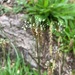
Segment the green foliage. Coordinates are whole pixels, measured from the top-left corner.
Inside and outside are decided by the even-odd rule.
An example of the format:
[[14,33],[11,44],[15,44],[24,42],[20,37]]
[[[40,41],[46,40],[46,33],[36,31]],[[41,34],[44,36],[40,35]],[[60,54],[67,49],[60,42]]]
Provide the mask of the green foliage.
[[17,5],[14,5],[13,10],[14,13],[25,12],[25,8],[27,4],[27,1],[25,0],[16,0]]
[[28,4],[26,0],[22,0],[20,3],[20,0],[17,0],[17,2],[18,6],[13,8],[16,10],[13,10],[17,13],[23,11],[23,12],[27,12],[28,15],[32,17],[33,14],[34,19],[35,17],[36,22],[40,22],[44,21],[47,26],[47,22],[50,26],[49,21],[53,21],[51,20],[58,22],[61,20],[62,21],[67,24],[68,19],[72,20],[73,18],[74,20],[75,14],[74,16],[75,12],[75,9],[74,11],[75,7],[75,4],[68,3],[68,0],[37,0],[35,3],[35,0],[30,0],[30,1]]
[[0,5],[0,15],[6,14],[10,12],[10,9],[5,7],[4,5]]
[[[14,63],[13,61],[12,63],[9,57],[8,57],[7,61],[4,67],[2,66],[0,66],[0,75],[38,75],[38,72],[35,70],[31,70],[31,68],[25,64],[24,60],[22,59],[15,59]],[[43,75],[47,75],[45,71],[43,74]]]
[[75,24],[74,26],[75,22],[73,21],[74,22],[70,21],[69,22],[68,26],[66,26],[63,30],[61,35],[63,39],[62,40],[64,46],[63,47],[64,49],[62,50],[69,52],[71,51],[72,52],[75,54]]
[[75,11],[74,8],[75,10],[75,5],[73,4],[69,4],[68,5],[67,0],[60,0],[62,1],[58,0],[39,0],[35,3],[34,1],[31,6],[31,4],[28,5],[27,10],[30,16],[31,15],[32,15],[36,17],[37,15],[38,19],[38,22],[40,18],[42,22],[43,20],[47,22],[49,21],[47,20],[60,21],[58,20],[63,20],[63,23],[65,20],[65,23],[68,19],[72,19],[71,20],[75,17],[74,13],[75,15]]
[[72,75],[75,75],[75,69],[73,70],[72,71]]

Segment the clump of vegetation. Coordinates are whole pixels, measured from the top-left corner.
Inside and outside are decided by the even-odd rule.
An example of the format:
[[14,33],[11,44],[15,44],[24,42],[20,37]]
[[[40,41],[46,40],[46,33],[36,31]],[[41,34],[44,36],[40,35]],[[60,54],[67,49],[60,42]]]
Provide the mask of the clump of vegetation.
[[[58,47],[58,51],[57,51],[59,54],[60,56],[60,52],[64,53],[68,53],[73,52],[71,53],[75,54],[75,31],[74,27],[75,29],[74,23],[75,25],[74,19],[75,21],[75,4],[69,3],[68,0],[36,0],[36,3],[35,0],[23,1],[25,0],[19,1],[21,0],[17,0],[17,7],[14,7],[14,12],[16,13],[23,12],[28,15],[28,20],[31,24],[32,25],[31,28],[35,38],[36,38],[36,45],[37,51],[38,67],[38,72],[35,72],[35,74],[34,74],[34,70],[33,72],[30,72],[28,66],[26,71],[26,67],[23,67],[24,65],[24,61],[22,66],[21,68],[20,67],[19,64],[20,66],[20,61],[16,62],[17,63],[16,66],[15,65],[13,69],[9,67],[9,63],[7,69],[3,70],[6,74],[7,71],[9,74],[10,75],[10,73],[14,74],[15,72],[16,74],[17,75],[17,71],[20,71],[22,72],[19,72],[19,75],[28,74],[28,75],[41,75],[41,69],[39,65],[40,65],[40,52],[43,50],[42,47],[43,40],[39,40],[45,37],[42,36],[43,33],[48,31],[48,33],[47,33],[49,37],[49,43],[48,47],[49,49],[50,55],[52,58],[54,62],[53,55],[52,56],[53,52],[53,41],[56,41],[56,43],[55,43]],[[48,72],[50,71],[52,75],[53,71],[53,68],[55,67],[48,67],[49,71]],[[60,75],[61,75],[60,71],[59,74]],[[20,69],[21,70],[18,70],[19,68],[20,68]],[[3,9],[2,7],[1,11]],[[8,62],[10,62],[9,59]],[[56,63],[52,64],[53,65]],[[18,68],[17,66],[18,64]]]
[[0,15],[7,14],[11,11],[10,8],[9,8],[4,5],[0,5]]
[[[75,33],[74,28],[74,22],[75,14],[74,16],[75,12],[75,9],[74,11],[75,7],[75,4],[69,3],[68,4],[68,0],[60,0],[62,1],[58,0],[50,0],[52,1],[46,0],[48,1],[42,0],[37,0],[35,3],[35,0],[32,0],[28,2],[27,1],[23,2],[25,1],[19,2],[21,1],[17,0],[17,2],[20,7],[19,9],[22,8],[21,10],[26,12],[29,16],[29,20],[32,24],[32,28],[34,23],[36,24],[35,26],[36,28],[41,27],[43,31],[45,29],[47,30],[51,25],[52,24],[53,24],[52,27],[53,25],[52,29],[53,33],[51,34],[53,34],[57,37],[59,38],[61,35],[61,41],[60,39],[61,45],[64,44],[67,48],[67,45],[69,45],[71,39],[74,39],[75,35],[74,37],[74,31]],[[64,42],[64,39],[68,41]],[[67,40],[67,38],[68,36],[69,40]],[[65,43],[69,42],[68,43],[68,44]],[[18,12],[20,12],[19,10]],[[71,33],[72,31],[72,35]]]
[[[26,66],[26,64],[24,60],[25,59],[20,58],[22,57],[16,58],[15,58],[14,62],[11,62],[11,60],[9,56],[8,55],[7,60],[5,66],[1,66],[0,64],[0,75],[38,75],[38,71],[36,70],[31,69],[30,65],[27,64]],[[45,71],[42,75],[47,75]]]
[[[49,48],[50,56],[53,57],[52,52],[53,54],[53,43],[52,45],[53,41],[53,38],[55,38],[57,43],[58,48],[58,52],[61,51],[64,53],[66,52],[67,53],[71,51],[74,53],[75,53],[75,49],[74,45],[75,43],[74,36],[75,38],[74,32],[75,34],[74,26],[75,14],[74,16],[75,12],[75,4],[69,3],[68,4],[68,0],[60,0],[62,1],[58,0],[37,0],[36,2],[33,0],[31,0],[28,4],[26,8],[27,13],[29,16],[29,21],[30,21],[32,25],[32,29],[34,27],[33,31],[34,29],[35,31],[33,32],[36,32],[35,36],[38,37],[35,39],[40,39],[41,34],[40,33],[40,32],[49,30],[49,42],[50,40],[49,44]],[[39,48],[37,52],[40,57],[39,53],[40,55],[40,51]],[[39,56],[38,61],[40,64],[40,58]],[[56,35],[56,39],[55,37]]]

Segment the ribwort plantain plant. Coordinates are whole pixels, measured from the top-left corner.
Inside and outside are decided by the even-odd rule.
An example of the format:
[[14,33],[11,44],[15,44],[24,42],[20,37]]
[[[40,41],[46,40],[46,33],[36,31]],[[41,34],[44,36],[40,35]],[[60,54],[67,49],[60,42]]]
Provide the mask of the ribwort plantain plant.
[[[43,31],[48,31],[49,37],[49,48],[50,56],[53,57],[52,52],[53,54],[53,39],[55,39],[55,40],[58,44],[57,43],[58,47],[58,50],[62,51],[63,53],[66,52],[66,53],[71,51],[75,53],[75,49],[74,44],[75,46],[75,42],[74,38],[75,38],[74,32],[75,34],[75,29],[73,28],[75,28],[74,24],[75,16],[75,4],[69,3],[68,1],[70,0],[37,0],[35,3],[35,0],[28,0],[30,1],[26,3],[22,3],[21,7],[20,5],[21,10],[23,9],[27,14],[30,17],[28,18],[29,20],[32,25],[32,28],[31,26],[34,35],[37,41],[37,47],[38,61],[39,65],[40,63],[40,55],[39,57],[40,53],[39,54],[40,50],[38,47],[42,44],[40,44],[40,40],[39,39],[43,38],[41,37],[40,37]],[[39,72],[39,75],[41,75],[40,70],[40,68],[38,68]]]
[[[61,36],[62,39],[59,40],[59,42],[61,42],[59,46],[59,48],[63,47],[65,47],[60,45],[67,43],[65,42],[66,43],[63,42],[65,38],[63,38],[61,34],[65,34],[66,33],[68,35],[67,33],[63,31],[67,26],[69,28],[68,24],[69,25],[70,24],[71,27],[71,24],[69,23],[68,23],[70,19],[70,22],[73,23],[72,20],[74,20],[75,16],[75,4],[68,3],[68,0],[37,0],[36,4],[34,1],[35,0],[31,0],[27,7],[27,14],[30,16],[28,17],[33,19],[34,16],[34,20],[36,21],[32,22],[36,24],[35,29],[39,29],[38,28],[40,24],[40,28],[41,26],[43,30],[46,29],[44,30],[50,29],[49,32],[50,40],[49,47],[50,45],[49,49],[51,57],[53,52],[52,51],[53,46],[52,48],[52,41],[54,37],[53,36],[52,38],[53,34],[59,38]],[[59,33],[58,37],[56,32],[53,33],[54,29],[53,28],[54,26],[56,30],[56,31],[60,29],[58,29],[55,27],[57,27],[61,29],[59,32]],[[64,51],[64,49],[61,50]],[[67,49],[69,50],[68,47]],[[37,33],[39,33],[38,31]],[[39,63],[40,65],[40,62]]]

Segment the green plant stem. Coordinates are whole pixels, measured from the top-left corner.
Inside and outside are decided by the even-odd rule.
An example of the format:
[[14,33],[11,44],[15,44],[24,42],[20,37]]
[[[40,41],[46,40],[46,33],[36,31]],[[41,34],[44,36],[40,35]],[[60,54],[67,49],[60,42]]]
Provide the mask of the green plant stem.
[[40,51],[41,47],[40,46],[40,41],[39,43],[40,39],[39,27],[40,29],[39,25],[37,29],[36,27],[36,24],[34,24],[33,28],[32,26],[32,31],[34,36],[36,40],[36,45],[37,57],[38,58],[37,62],[38,66],[38,72],[39,74],[37,75],[41,75],[41,71],[40,62]]
[[[40,64],[40,50],[41,52],[40,48],[42,47],[38,47],[41,45],[39,43],[40,39],[40,35],[38,31],[36,40],[37,46],[37,51],[38,63],[38,71],[39,75],[41,75],[41,71]],[[38,30],[41,28],[39,27],[38,27]]]
[[38,64],[38,71],[39,75],[41,75],[40,69],[40,65],[39,67],[40,63],[40,58],[39,51],[40,53],[38,46],[38,40],[36,39],[37,48],[37,52]]

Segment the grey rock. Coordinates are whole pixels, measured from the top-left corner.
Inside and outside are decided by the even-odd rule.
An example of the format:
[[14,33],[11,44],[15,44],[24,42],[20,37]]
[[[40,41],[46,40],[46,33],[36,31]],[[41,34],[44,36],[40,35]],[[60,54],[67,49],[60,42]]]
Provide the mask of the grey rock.
[[[11,42],[12,40],[12,43],[16,45],[18,48],[20,47],[24,48],[19,51],[22,51],[24,56],[25,56],[25,60],[31,64],[32,66],[37,67],[37,65],[35,61],[33,59],[28,53],[30,53],[33,57],[36,56],[36,51],[35,47],[36,43],[34,38],[33,35],[32,36],[29,32],[31,31],[27,31],[22,28],[22,27],[24,24],[22,20],[23,20],[24,15],[23,14],[19,14],[15,15],[11,15],[10,17],[5,15],[0,16],[0,23],[3,28],[2,30],[5,34],[10,40]],[[1,37],[3,35],[1,34],[0,34]],[[14,55],[14,54],[15,53],[11,54]]]
[[2,4],[4,1],[5,0],[0,0],[0,4]]

